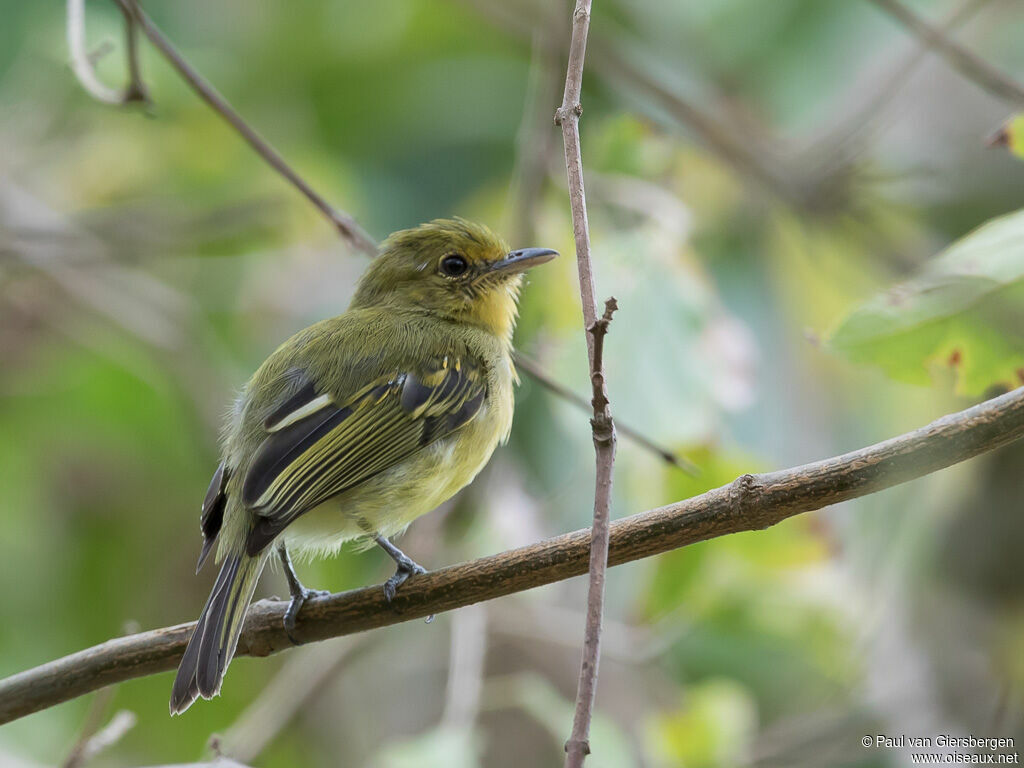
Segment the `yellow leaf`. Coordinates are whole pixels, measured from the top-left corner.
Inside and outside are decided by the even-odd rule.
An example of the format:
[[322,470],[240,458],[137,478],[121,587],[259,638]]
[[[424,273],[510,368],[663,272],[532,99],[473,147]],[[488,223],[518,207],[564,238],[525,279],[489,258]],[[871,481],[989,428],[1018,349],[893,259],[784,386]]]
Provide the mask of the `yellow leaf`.
[[989,139],[989,146],[1005,146],[1013,155],[1024,160],[1024,112],[1014,116]]

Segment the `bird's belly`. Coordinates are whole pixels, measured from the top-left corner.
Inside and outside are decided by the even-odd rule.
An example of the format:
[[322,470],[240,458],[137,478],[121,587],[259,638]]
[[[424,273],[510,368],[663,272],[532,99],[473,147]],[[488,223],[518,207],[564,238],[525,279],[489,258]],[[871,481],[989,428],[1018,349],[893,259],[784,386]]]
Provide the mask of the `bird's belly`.
[[303,514],[282,533],[290,552],[299,557],[322,556],[335,553],[344,542],[376,535],[392,536],[401,532],[416,518],[433,510],[470,482],[488,461],[501,435],[489,421],[487,413],[482,413],[460,433],[438,441],[418,451],[397,465]]

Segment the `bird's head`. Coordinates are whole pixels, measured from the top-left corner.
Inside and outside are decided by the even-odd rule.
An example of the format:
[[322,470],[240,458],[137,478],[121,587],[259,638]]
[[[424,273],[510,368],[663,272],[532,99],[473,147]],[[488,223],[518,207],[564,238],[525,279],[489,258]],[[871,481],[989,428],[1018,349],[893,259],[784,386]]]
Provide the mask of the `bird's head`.
[[523,272],[532,267],[549,261],[558,254],[553,250],[538,248],[512,250],[487,227],[457,218],[436,220],[411,229],[396,232],[385,240],[377,257],[362,276],[352,303],[352,307],[388,306],[417,309],[481,327],[510,341],[515,321],[518,294]]

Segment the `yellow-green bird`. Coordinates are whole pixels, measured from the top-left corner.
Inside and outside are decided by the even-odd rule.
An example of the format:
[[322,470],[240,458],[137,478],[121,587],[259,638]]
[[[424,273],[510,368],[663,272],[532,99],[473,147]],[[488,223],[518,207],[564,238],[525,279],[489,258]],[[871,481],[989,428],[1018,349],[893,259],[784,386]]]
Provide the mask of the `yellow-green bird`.
[[221,569],[181,661],[169,700],[171,714],[183,713],[198,697],[216,696],[237,644],[246,610],[265,563],[277,553],[288,580],[292,599],[283,622],[290,635],[303,602],[315,593],[301,585],[288,555],[327,555],[351,539],[381,546],[398,566],[383,588],[389,600],[408,576],[425,571],[388,540],[470,482],[489,459],[497,444],[507,439],[512,422],[514,370],[511,344],[523,271],[556,257],[556,251],[536,247],[512,251],[485,226],[458,219],[436,221],[390,235],[361,279],[348,311],[312,326],[290,338],[261,365],[239,396],[228,424],[222,458],[202,507],[201,528],[204,539],[197,572],[215,546]]

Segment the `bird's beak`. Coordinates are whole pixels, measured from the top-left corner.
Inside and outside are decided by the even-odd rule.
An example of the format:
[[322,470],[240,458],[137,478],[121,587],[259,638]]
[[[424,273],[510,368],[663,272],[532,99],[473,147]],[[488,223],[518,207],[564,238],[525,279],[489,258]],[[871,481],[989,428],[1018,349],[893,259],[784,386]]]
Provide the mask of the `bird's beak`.
[[490,270],[511,273],[521,273],[533,267],[547,262],[559,255],[556,251],[545,248],[526,248],[510,252],[505,258],[494,263]]

